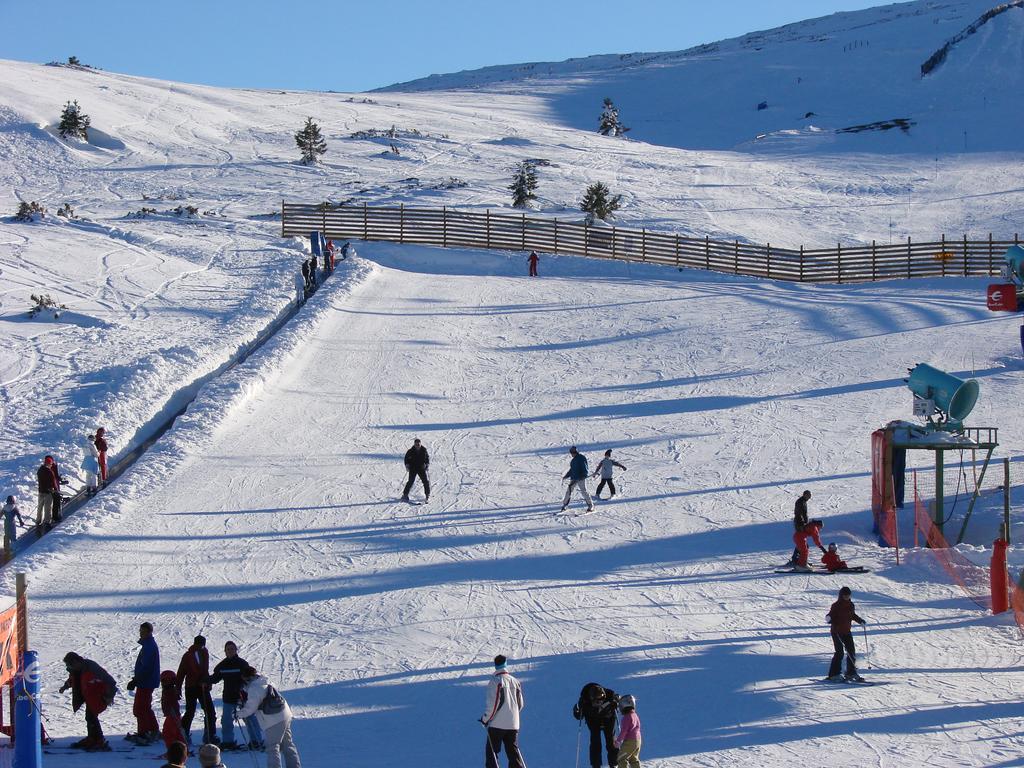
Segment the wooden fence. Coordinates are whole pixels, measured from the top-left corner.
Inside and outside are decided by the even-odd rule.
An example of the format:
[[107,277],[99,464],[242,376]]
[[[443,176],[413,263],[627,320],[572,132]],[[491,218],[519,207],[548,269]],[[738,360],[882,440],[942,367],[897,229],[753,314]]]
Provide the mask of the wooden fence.
[[596,226],[517,214],[406,207],[337,206],[329,204],[295,204],[282,202],[282,236],[305,236],[316,229],[329,238],[488,249],[515,250],[616,259],[716,271],[740,275],[801,282],[859,282],[912,277],[997,275],[1006,249],[1019,241],[1016,234],[1013,240],[946,239],[933,242],[914,242],[845,246],[837,244],[835,248],[799,249],[688,237],[667,233],[602,225]]

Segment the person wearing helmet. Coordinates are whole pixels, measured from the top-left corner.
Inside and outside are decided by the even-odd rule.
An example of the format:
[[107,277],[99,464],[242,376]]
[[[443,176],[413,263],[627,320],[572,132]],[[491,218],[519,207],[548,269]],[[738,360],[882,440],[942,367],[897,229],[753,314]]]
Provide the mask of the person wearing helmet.
[[829,572],[835,572],[841,570],[846,570],[848,567],[846,562],[842,560],[838,554],[836,543],[830,543],[828,546],[828,551],[822,556],[821,561],[826,567]]
[[72,748],[90,751],[110,751],[111,749],[103,734],[99,719],[99,715],[108,708],[115,698],[117,690],[116,684],[112,676],[98,664],[73,652],[69,652],[63,658],[69,677],[59,690],[60,694],[71,688],[73,711],[77,712],[84,703],[87,728],[87,736],[79,741],[72,744]]
[[614,734],[616,722],[616,712],[618,697],[612,690],[595,683],[587,683],[581,691],[578,702],[573,708],[573,716],[578,720],[585,720],[590,734],[590,743],[589,756],[591,768],[602,768],[602,751],[601,744],[603,735],[609,766],[616,766],[618,758],[618,750],[614,743]]
[[[831,607],[826,617],[831,626],[830,634],[834,645],[835,652],[832,658],[827,679],[832,682],[850,681],[863,682],[863,678],[858,673],[856,667],[856,651],[852,631],[852,622],[855,621],[862,625],[866,624],[865,620],[857,615],[850,588],[844,585],[839,592],[838,599]],[[845,651],[846,658],[846,674],[840,677],[840,670]]]
[[2,509],[4,526],[4,547],[7,551],[10,546],[17,538],[17,532],[15,522],[24,527],[25,523],[16,502],[16,498],[12,495],[8,495]]
[[186,742],[186,738],[182,723],[180,707],[180,700],[181,692],[177,685],[177,676],[173,670],[165,670],[160,674],[161,694],[161,709],[164,719],[162,737],[168,751],[175,742]]
[[642,743],[640,721],[636,712],[636,702],[634,696],[627,694],[621,697],[619,701],[619,708],[622,714],[619,726],[619,733],[615,740],[615,745],[618,749],[618,768],[640,768],[639,756]]
[[803,529],[795,532],[793,536],[793,540],[797,550],[797,561],[794,565],[794,570],[807,571],[811,570],[807,563],[809,551],[808,550],[807,538],[811,537],[824,555],[826,551],[820,540],[819,534],[823,526],[822,520],[812,520],[805,525]]

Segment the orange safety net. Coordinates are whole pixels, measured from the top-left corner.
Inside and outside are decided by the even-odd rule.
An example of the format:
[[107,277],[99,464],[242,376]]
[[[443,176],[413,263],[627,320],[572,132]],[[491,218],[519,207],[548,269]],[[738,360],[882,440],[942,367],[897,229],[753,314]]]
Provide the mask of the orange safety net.
[[925,545],[954,582],[960,586],[968,597],[980,607],[986,610],[991,610],[991,588],[989,568],[974,564],[958,551],[950,547],[942,532],[929,516],[926,507],[919,497],[915,474],[914,483],[915,547],[919,545],[918,534],[923,535]]
[[17,672],[18,660],[18,636],[17,617],[18,611],[17,604],[0,613],[0,686],[10,684]]
[[898,529],[892,469],[892,430],[885,429],[872,432],[871,444],[872,464],[872,508],[874,523],[874,532],[878,534],[881,543],[898,548]]
[[1013,610],[1016,622],[1021,631],[1024,632],[1024,589],[1019,582],[1011,591],[1010,600],[1011,609]]

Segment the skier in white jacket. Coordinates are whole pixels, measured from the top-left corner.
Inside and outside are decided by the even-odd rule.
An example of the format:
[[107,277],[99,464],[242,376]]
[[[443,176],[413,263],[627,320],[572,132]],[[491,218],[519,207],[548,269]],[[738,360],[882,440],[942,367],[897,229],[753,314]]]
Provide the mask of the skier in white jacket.
[[244,682],[243,702],[234,714],[240,722],[250,716],[255,714],[264,733],[268,768],[280,768],[282,753],[287,768],[301,768],[300,757],[292,738],[291,729],[292,713],[284,697],[262,676],[250,666],[241,674]]
[[525,704],[521,685],[506,669],[506,656],[500,654],[494,658],[495,671],[487,686],[484,715],[479,720],[487,729],[487,743],[485,751],[485,768],[498,768],[497,755],[503,745],[508,761],[509,768],[525,768],[525,764],[518,745],[518,732],[520,728],[520,713]]
[[597,499],[601,498],[600,494],[606,484],[607,484],[610,490],[610,494],[609,498],[613,498],[617,494],[613,480],[613,468],[618,467],[626,472],[626,467],[611,458],[612,450],[608,449],[594,471],[592,477],[596,477],[600,474],[601,480],[595,493]]

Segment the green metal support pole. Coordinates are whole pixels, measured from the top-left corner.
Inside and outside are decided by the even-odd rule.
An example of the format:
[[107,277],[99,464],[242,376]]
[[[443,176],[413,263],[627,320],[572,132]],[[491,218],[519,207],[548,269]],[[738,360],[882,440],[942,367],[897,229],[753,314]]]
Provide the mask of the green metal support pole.
[[975,489],[970,500],[962,526],[956,544],[962,543],[965,532],[974,507],[977,500],[980,495],[980,490],[983,484],[986,471],[995,447],[990,447],[988,451]]
[[935,476],[934,523],[940,534],[944,535],[943,529],[944,513],[943,486],[944,452],[941,448],[936,450],[935,471]]

